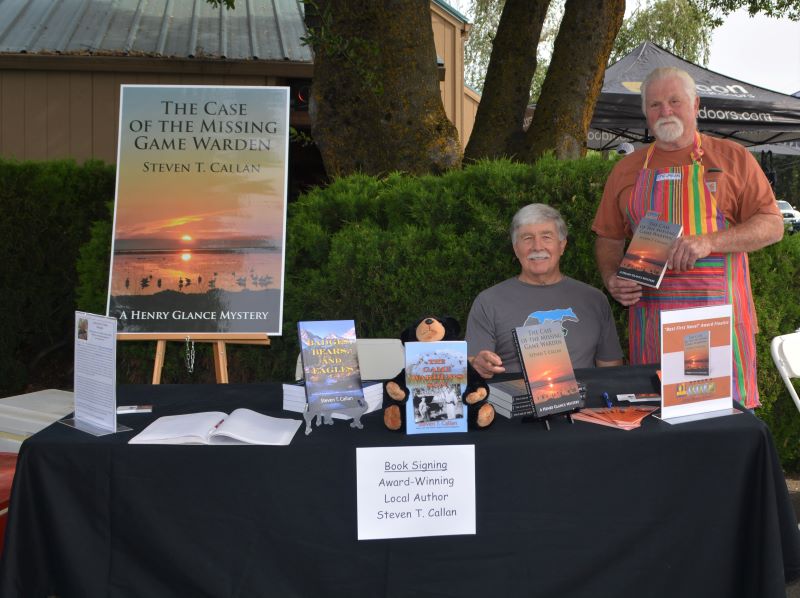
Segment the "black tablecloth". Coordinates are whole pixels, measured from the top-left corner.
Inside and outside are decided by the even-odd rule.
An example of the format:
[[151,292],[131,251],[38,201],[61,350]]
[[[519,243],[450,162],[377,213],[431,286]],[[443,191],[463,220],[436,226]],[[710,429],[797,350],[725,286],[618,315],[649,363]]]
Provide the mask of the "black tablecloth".
[[[342,420],[304,436],[302,426],[289,447],[127,445],[135,431],[97,438],[56,423],[23,443],[12,494],[4,557],[0,566],[0,596],[34,598],[56,594],[61,598],[123,597],[398,596],[653,596],[752,597],[785,596],[784,581],[800,575],[800,536],[769,430],[749,413],[673,426],[649,417],[640,430],[624,431],[556,417],[548,433],[543,426],[499,419],[491,429],[479,432],[414,436],[385,432],[379,412],[364,417],[365,430],[353,430]],[[429,444],[476,444],[477,535],[357,541],[355,447],[418,445]],[[190,386],[122,386],[117,393],[120,404],[155,403],[154,413],[120,416],[119,421],[139,431],[158,416],[206,410],[230,411],[242,405],[272,415],[280,414],[281,396],[278,384]],[[594,403],[601,392],[647,390],[653,373],[646,368],[611,368],[606,371],[578,370]]]

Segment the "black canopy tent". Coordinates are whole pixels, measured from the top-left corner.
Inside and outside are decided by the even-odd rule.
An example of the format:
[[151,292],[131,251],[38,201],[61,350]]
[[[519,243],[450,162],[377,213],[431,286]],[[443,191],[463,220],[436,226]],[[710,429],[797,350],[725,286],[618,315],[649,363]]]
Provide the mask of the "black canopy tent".
[[766,144],[800,139],[800,98],[761,88],[711,71],[684,60],[650,42],[645,42],[606,70],[602,91],[595,109],[589,137],[589,147],[593,149],[611,149],[623,142],[651,142],[641,107],[640,86],[647,74],[655,68],[671,66],[683,69],[695,79],[700,103],[697,128],[706,134],[733,139],[744,145]]

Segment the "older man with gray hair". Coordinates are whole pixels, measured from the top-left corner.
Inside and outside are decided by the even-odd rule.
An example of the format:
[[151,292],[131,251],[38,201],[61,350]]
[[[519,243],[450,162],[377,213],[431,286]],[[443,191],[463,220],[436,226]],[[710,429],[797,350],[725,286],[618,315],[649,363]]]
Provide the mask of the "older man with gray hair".
[[[641,85],[642,107],[648,127],[655,137],[655,142],[628,155],[617,163],[608,179],[592,227],[597,234],[595,248],[598,267],[607,290],[618,301],[629,308],[630,362],[652,363],[660,360],[660,311],[665,310],[728,304],[733,305],[733,398],[750,409],[759,405],[756,377],[755,333],[758,329],[750,285],[747,253],[782,239],[783,224],[771,187],[755,159],[745,148],[733,142],[699,134],[696,120],[700,103],[692,77],[684,71],[670,66],[652,70]],[[651,289],[615,276],[628,238],[648,211],[657,211],[662,220],[683,224],[683,235],[671,245],[667,270],[659,289]]]
[[510,231],[513,250],[521,266],[521,274],[482,291],[474,301],[468,317],[466,336],[471,363],[481,376],[488,378],[500,373],[521,371],[512,336],[512,328],[555,320],[561,323],[572,364],[577,368],[618,365],[622,364],[622,353],[608,300],[600,290],[561,274],[559,263],[567,244],[567,227],[559,211],[545,204],[530,204],[520,209],[513,218]]

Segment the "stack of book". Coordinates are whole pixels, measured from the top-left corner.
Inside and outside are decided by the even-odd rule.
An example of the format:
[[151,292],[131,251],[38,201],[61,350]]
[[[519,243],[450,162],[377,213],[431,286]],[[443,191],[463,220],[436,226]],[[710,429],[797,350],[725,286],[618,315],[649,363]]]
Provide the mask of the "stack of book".
[[625,430],[629,430],[640,427],[642,420],[659,408],[655,406],[618,406],[620,407],[600,408],[585,408],[576,413],[572,414],[572,418],[575,420],[613,427]]
[[489,401],[494,407],[497,413],[509,419],[531,415],[534,413],[530,395],[527,390],[524,380],[520,379],[489,383]]
[[[283,410],[288,411],[301,413],[305,412],[307,402],[305,386],[305,382],[301,381],[296,383],[283,384]],[[383,384],[379,381],[364,381],[362,385],[364,396],[368,406],[367,413],[375,411],[381,407],[383,398]],[[336,419],[350,419],[350,416],[339,413],[334,413],[333,417]]]
[[[495,407],[495,411],[502,416],[510,419],[527,416],[535,415],[531,399],[523,379],[516,379],[507,381],[489,382],[489,402]],[[585,405],[586,395],[586,386],[579,380],[578,387],[581,398]]]

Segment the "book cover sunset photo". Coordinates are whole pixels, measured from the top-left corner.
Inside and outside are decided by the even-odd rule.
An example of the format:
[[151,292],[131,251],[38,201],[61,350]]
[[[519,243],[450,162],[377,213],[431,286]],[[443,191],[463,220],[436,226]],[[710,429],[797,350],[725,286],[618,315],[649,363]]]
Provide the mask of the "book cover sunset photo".
[[549,321],[543,324],[515,328],[514,335],[535,410],[538,417],[556,413],[578,407],[580,402],[580,394],[560,322]]
[[119,332],[280,332],[285,231],[288,96],[282,88],[177,88],[126,86],[123,90],[116,210],[108,314],[119,319]]
[[688,334],[684,338],[684,373],[687,375],[700,375],[705,376],[709,375],[709,345],[710,333],[706,331]]
[[656,242],[640,238],[629,246],[619,266],[621,270],[632,270],[638,272],[644,272],[657,278],[660,274],[666,263],[663,244]]

